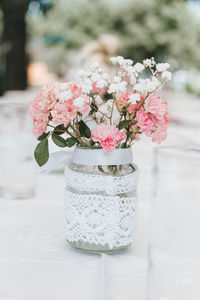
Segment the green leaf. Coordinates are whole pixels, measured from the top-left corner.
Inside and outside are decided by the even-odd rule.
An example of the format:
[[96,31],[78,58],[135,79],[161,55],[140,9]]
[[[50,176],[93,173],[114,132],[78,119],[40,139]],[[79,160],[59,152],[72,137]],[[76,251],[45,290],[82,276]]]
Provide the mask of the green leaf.
[[126,128],[126,127],[130,122],[130,120],[124,120],[120,122],[118,126],[118,129],[121,130],[125,128]]
[[66,133],[66,129],[63,124],[59,124],[61,125],[56,126],[54,130],[54,133],[57,135],[62,135],[65,131]]
[[41,141],[47,138],[49,134],[49,132],[45,133],[44,131],[41,136],[40,134],[40,136],[36,139],[40,141]]
[[49,156],[48,143],[48,139],[45,139],[39,143],[36,148],[34,152],[34,156],[37,162],[40,167],[45,164],[48,160]]
[[91,103],[90,107],[91,105],[91,110],[89,114],[92,115],[93,113],[98,111],[98,106],[96,104],[92,103]]
[[54,133],[52,135],[52,139],[55,144],[60,147],[66,147],[66,143],[65,139],[58,135]]
[[66,146],[70,147],[74,146],[77,142],[77,139],[72,137],[68,138],[66,140]]
[[82,137],[90,138],[91,134],[90,128],[87,126],[85,122],[81,120],[79,123],[79,130]]

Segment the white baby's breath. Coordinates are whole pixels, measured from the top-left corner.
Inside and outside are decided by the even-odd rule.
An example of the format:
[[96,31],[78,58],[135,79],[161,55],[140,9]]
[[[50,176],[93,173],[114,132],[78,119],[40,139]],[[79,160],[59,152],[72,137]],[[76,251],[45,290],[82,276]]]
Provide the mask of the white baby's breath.
[[85,76],[85,71],[82,69],[78,71],[78,76],[82,78],[83,77]]
[[108,84],[106,80],[102,79],[99,79],[96,84],[96,87],[102,89],[106,87],[107,87]]
[[144,70],[144,65],[140,63],[136,63],[133,67],[135,72],[140,73]]
[[169,64],[167,63],[159,63],[157,64],[156,65],[156,70],[159,72],[164,72],[168,70],[169,66]]
[[129,102],[132,104],[136,104],[136,102],[140,100],[140,95],[136,93],[134,94],[132,94],[129,99]]
[[91,67],[91,71],[92,69],[93,71],[99,68],[99,63],[98,62],[94,62],[90,67]]
[[119,76],[115,76],[113,79],[114,84],[115,83],[117,83],[121,82],[121,78]]
[[163,80],[167,81],[171,80],[172,76],[172,73],[168,71],[164,71],[166,72],[163,72],[161,76]]
[[127,82],[126,81],[122,81],[119,83],[111,83],[109,87],[108,92],[110,94],[115,93],[117,94],[125,92],[127,84]]

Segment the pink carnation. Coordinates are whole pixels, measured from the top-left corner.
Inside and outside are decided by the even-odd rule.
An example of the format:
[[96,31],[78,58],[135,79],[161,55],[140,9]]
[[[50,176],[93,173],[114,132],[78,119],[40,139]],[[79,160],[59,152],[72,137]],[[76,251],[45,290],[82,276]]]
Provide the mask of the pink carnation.
[[157,119],[161,120],[167,112],[167,103],[162,101],[163,100],[159,97],[153,94],[146,99],[144,106],[145,111],[154,115]]
[[[128,112],[131,113],[137,110],[140,104],[140,102],[144,100],[144,96],[140,93],[139,93],[134,90],[130,90],[132,91],[127,91],[121,95],[117,100],[116,98],[116,104],[119,110],[121,111],[123,108],[127,108]],[[139,99],[133,105],[130,101],[130,99],[132,95],[136,95],[136,93],[139,97]]]
[[33,121],[33,133],[36,137],[40,136],[44,131],[45,133],[50,113],[50,108],[49,110],[50,104],[48,100],[48,96],[47,96],[49,92],[50,86],[46,86],[46,87],[40,90],[40,91],[32,101],[31,100],[30,108],[29,113],[30,111],[30,115]]
[[109,152],[114,149],[117,146],[118,142],[122,141],[126,137],[124,133],[120,132],[115,126],[112,125],[98,124],[95,129],[92,130],[92,134],[90,138],[93,139],[94,142],[98,142],[101,147],[103,147],[103,150],[108,153]]
[[155,124],[154,123],[146,112],[142,111],[137,111],[136,115],[137,125],[138,126],[140,127],[142,132],[150,132],[155,130],[156,128]]
[[61,103],[57,102],[53,107],[51,111],[52,121],[52,123],[57,125],[58,124],[63,124],[66,126],[68,123],[76,118],[76,112],[72,104],[73,100],[70,100],[66,103]]
[[85,94],[81,94],[79,97],[75,98],[73,103],[74,107],[75,110],[83,115],[88,115],[91,109],[90,104],[90,98]]
[[80,86],[78,86],[78,84],[74,81],[69,81],[68,84],[69,91],[70,89],[72,93],[75,98],[79,97],[82,93],[82,90]]
[[81,87],[76,84],[76,83],[72,81],[70,82],[56,82],[52,84],[44,86],[32,101],[30,107],[30,114],[33,121],[33,132],[36,137],[40,136],[44,132],[46,131],[47,125],[50,119],[53,125],[63,124],[66,126],[67,124],[75,119],[78,113],[85,115],[89,114],[90,110],[90,98],[85,94],[83,94]]
[[153,120],[156,127],[155,131],[152,134],[152,141],[157,143],[159,144],[166,139],[167,135],[167,126],[170,121],[169,120],[167,116],[167,115],[161,120],[159,120],[152,116],[152,120]]

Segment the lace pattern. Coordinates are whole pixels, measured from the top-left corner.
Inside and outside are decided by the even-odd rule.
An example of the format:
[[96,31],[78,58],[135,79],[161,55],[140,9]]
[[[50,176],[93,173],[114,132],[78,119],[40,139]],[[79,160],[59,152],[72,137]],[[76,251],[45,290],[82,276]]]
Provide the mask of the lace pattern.
[[111,195],[104,196],[97,194],[82,194],[70,191],[66,189],[65,194],[65,233],[66,239],[70,242],[80,241],[103,246],[108,245],[110,249],[117,247],[122,247],[131,244],[134,238],[136,223],[136,197],[122,197]]

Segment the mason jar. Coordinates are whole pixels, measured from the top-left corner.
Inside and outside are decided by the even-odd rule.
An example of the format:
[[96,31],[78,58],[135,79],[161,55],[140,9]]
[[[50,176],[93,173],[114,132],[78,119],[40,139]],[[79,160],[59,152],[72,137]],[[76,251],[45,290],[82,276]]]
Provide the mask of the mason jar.
[[99,253],[103,252],[110,253],[123,249],[131,245],[134,239],[136,230],[137,208],[138,167],[132,163],[132,153],[131,148],[116,149],[107,154],[101,149],[96,149],[76,147],[70,162],[66,164],[65,171],[66,180],[65,197],[65,237],[71,246],[84,250],[88,252]]

